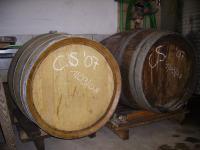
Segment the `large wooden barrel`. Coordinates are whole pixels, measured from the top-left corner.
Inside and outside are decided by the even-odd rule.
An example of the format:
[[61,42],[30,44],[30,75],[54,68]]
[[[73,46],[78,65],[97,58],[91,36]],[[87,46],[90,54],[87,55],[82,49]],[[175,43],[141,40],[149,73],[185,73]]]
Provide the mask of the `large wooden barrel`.
[[120,66],[122,78],[122,87],[121,102],[135,108],[141,108],[157,112],[173,111],[177,110],[181,108],[186,104],[188,99],[191,95],[194,88],[194,68],[195,64],[194,59],[194,53],[193,49],[189,43],[183,38],[175,33],[149,30],[137,30],[130,32],[125,32],[114,34],[101,42],[110,50],[117,60]]
[[27,117],[38,125],[42,129],[51,135],[56,137],[68,139],[79,138],[94,133],[106,123],[113,113],[117,105],[121,89],[121,81],[119,68],[117,63],[111,53],[101,44],[88,39],[76,37],[69,37],[64,34],[53,33],[51,34],[44,34],[36,37],[25,43],[21,49],[19,49],[12,61],[8,75],[9,87],[12,95],[15,101],[21,110]]

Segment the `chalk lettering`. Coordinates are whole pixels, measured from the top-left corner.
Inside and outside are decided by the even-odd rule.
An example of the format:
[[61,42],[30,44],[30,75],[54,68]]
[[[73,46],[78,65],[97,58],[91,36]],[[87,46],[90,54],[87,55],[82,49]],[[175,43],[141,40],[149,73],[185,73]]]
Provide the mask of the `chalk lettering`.
[[182,75],[178,69],[174,66],[168,63],[166,65],[166,72],[170,72],[175,79],[176,77],[180,79],[181,79],[183,75]]
[[176,47],[177,52],[176,53],[176,57],[182,60],[185,56],[185,52],[177,48]]
[[70,66],[76,67],[76,65],[77,67],[79,62],[77,56],[77,52],[71,52],[68,56]]
[[162,52],[160,50],[162,49],[163,45],[161,45],[157,47],[155,51],[156,51],[157,57],[156,61],[153,65],[152,61],[154,60],[152,60],[153,52],[149,55],[149,65],[151,69],[155,68],[159,63],[160,62],[161,62],[165,60],[167,56]]
[[84,56],[85,60],[84,58],[84,64],[86,68],[92,67],[95,71],[97,65],[99,65],[98,61],[100,60],[98,58],[94,56],[86,55],[85,50],[84,52]]
[[60,55],[56,57],[53,63],[53,69],[56,71],[60,71],[64,69],[67,65],[68,64],[61,64],[60,60],[64,59],[66,58],[62,55]]
[[95,93],[95,94],[99,92],[99,88],[95,86],[92,80],[90,79],[84,74],[78,71],[69,71],[73,74],[73,78],[80,82],[80,84],[84,86],[88,89]]
[[[65,54],[61,55],[60,55],[55,58],[53,62],[53,69],[56,71],[61,71],[66,67],[77,67],[80,63],[85,65],[84,66],[84,67],[89,68],[91,68],[95,70],[96,68],[99,64],[99,59],[96,57],[92,55],[86,55],[85,51],[84,51],[82,56],[81,56],[81,52],[79,56],[78,53],[79,52],[70,52],[69,54],[63,55]],[[83,62],[79,62],[80,60],[80,58],[79,57],[83,57]]]

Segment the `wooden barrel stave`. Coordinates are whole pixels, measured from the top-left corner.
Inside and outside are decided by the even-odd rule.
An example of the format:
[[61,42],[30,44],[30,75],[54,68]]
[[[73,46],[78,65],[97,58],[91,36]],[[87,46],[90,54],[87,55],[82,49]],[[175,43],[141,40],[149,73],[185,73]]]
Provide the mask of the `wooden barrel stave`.
[[[34,49],[37,49],[38,45],[42,44],[43,42],[44,41],[52,38],[58,35],[56,34],[47,34],[40,35],[32,39],[26,43],[25,43],[23,47],[19,49],[12,61],[12,65],[10,66],[8,74],[10,75],[8,77],[10,90],[13,90],[12,95],[16,101],[15,101],[18,105],[20,109],[26,116],[33,121],[32,117],[30,118],[31,115],[26,106],[26,101],[21,101],[21,95],[22,95],[19,90],[21,89],[21,84],[19,78],[20,76],[21,78],[24,68],[25,67],[20,67],[25,64],[27,63],[23,60],[25,60],[33,53]],[[20,93],[21,94],[16,94],[16,93]],[[29,115],[27,116],[27,112]],[[17,80],[15,80],[16,78]],[[24,109],[25,108],[27,109]]]
[[[16,52],[15,57],[13,57],[12,61],[12,65],[10,65],[8,72],[8,81],[10,93],[14,99],[15,101],[15,102],[20,109],[23,113],[25,115],[28,117],[23,108],[22,102],[17,100],[16,102],[16,97],[14,93],[15,93],[13,87],[14,87],[13,82],[13,80],[14,74],[16,70],[16,68],[15,70],[16,65],[20,62],[18,61],[21,55],[24,51],[25,50],[27,50],[23,48],[28,48],[26,47],[37,39],[35,38],[33,38],[27,42],[22,46],[24,47],[19,48],[17,54]],[[41,38],[44,35],[40,35]],[[39,37],[38,38],[39,40]]]
[[[48,44],[48,43],[52,41],[56,42],[56,40],[59,40],[65,37],[64,35],[57,35],[51,34],[53,35],[44,36],[30,47],[26,49],[30,51],[28,51],[23,53],[19,59],[20,64],[16,65],[16,70],[13,77],[15,79],[21,78],[21,80],[14,80],[15,82],[13,83],[15,87],[12,89],[14,89],[14,93],[18,93],[20,94],[15,94],[16,96],[17,101],[23,102],[22,103],[24,109],[25,107],[25,110],[24,110],[28,115],[31,120],[35,122],[35,121],[31,115],[31,113],[30,113],[26,99],[26,89],[25,89],[27,82],[28,76],[27,76],[32,68],[33,65],[37,59],[36,55],[37,56],[41,54],[42,52]],[[20,66],[23,64],[27,64],[22,67]],[[24,89],[20,88],[23,87],[24,87]],[[34,59],[36,60],[33,60]]]
[[[117,60],[119,64],[122,77],[122,90],[123,88],[121,95],[121,102],[134,107],[135,108],[138,106],[136,102],[133,100],[128,100],[130,99],[134,99],[131,93],[129,81],[129,73],[131,57],[132,57],[136,49],[137,44],[140,43],[141,39],[147,36],[147,33],[152,32],[150,30],[143,32],[143,30],[137,30],[133,32],[126,32],[118,33],[112,36],[107,38],[101,42],[104,45],[108,48],[115,57]],[[129,47],[129,48],[126,47],[130,46]],[[125,45],[124,43],[125,41]]]

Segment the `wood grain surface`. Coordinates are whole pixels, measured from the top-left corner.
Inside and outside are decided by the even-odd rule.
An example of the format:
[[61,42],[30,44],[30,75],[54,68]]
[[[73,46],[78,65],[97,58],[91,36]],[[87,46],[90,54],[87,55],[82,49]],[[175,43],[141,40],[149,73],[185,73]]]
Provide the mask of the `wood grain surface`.
[[109,50],[99,43],[88,39],[77,37],[72,37],[65,34],[55,33],[40,35],[27,42],[16,54],[11,63],[8,76],[9,86],[12,96],[18,106],[25,115],[42,129],[49,134],[56,137],[68,139],[78,138],[92,134],[104,125],[110,118],[114,112],[118,102],[121,90],[121,80],[120,71],[117,62],[109,51]]
[[111,101],[112,96],[114,88],[113,74],[110,67],[103,56],[99,53],[93,48],[87,46],[72,44],[67,46],[62,47],[49,54],[43,61],[37,69],[34,74],[33,85],[33,101],[36,108],[38,112],[44,121],[50,125],[58,129],[67,131],[80,130],[86,128],[90,126],[99,120],[105,113]]

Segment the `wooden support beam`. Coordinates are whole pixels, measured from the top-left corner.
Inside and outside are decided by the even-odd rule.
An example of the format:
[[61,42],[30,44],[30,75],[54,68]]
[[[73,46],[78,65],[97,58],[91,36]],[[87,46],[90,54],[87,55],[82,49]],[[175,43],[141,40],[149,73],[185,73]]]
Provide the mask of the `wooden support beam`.
[[16,150],[16,144],[15,137],[11,121],[9,112],[6,99],[4,89],[3,84],[0,78],[0,123],[3,133],[4,139],[5,137],[5,142],[6,142],[4,146],[1,146],[0,144],[0,148],[1,147],[5,148],[3,149]]

